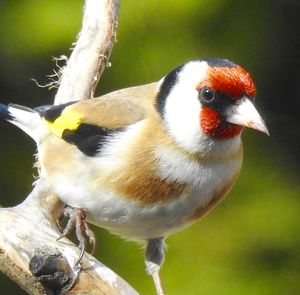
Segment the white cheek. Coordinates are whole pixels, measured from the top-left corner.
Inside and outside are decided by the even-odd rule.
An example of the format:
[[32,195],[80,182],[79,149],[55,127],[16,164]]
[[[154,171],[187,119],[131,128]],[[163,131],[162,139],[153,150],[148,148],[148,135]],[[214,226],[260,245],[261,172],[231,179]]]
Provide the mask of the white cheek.
[[196,98],[197,94],[195,90],[181,88],[179,89],[175,89],[170,95],[166,104],[166,111],[165,116],[166,126],[171,134],[180,146],[188,150],[192,151],[196,148],[198,140],[200,139],[200,126],[199,119],[200,109],[200,105]]
[[201,105],[198,99],[198,91],[196,90],[196,86],[205,76],[207,68],[206,64],[200,62],[196,63],[187,64],[183,70],[179,75],[178,82],[171,91],[166,102],[165,111],[165,123],[167,128],[178,144],[178,145],[191,152],[197,152],[201,151],[200,145],[204,135],[200,126],[200,117]]

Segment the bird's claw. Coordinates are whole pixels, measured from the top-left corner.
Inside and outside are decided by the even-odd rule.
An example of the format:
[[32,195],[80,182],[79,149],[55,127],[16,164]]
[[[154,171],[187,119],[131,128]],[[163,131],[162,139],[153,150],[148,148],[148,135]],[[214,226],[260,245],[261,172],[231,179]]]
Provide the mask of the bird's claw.
[[68,218],[67,224],[62,233],[57,240],[59,240],[69,234],[75,228],[76,237],[79,242],[78,246],[80,250],[80,253],[78,258],[74,265],[77,266],[81,261],[85,251],[86,245],[86,236],[89,240],[89,242],[92,246],[91,254],[93,254],[95,249],[96,241],[95,236],[93,232],[89,227],[86,221],[86,214],[84,210],[79,208],[75,208],[68,206],[66,206],[63,212],[64,216]]

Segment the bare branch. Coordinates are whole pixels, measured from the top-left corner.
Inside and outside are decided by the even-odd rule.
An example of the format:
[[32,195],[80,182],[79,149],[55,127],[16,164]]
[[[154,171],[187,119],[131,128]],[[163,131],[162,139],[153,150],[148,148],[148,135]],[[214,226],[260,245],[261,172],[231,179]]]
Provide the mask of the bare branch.
[[[81,269],[74,268],[74,264],[79,254],[79,249],[68,240],[64,238],[57,242],[60,233],[57,228],[56,221],[61,214],[64,204],[50,192],[46,179],[38,179],[32,192],[20,205],[13,208],[0,208],[0,270],[7,275],[31,295],[54,294],[70,294],[74,295],[85,294],[93,295],[106,294],[120,294],[137,295],[137,292],[115,273],[88,254],[84,255]],[[86,0],[82,28],[73,51],[65,66],[55,73],[59,80],[60,85],[55,100],[55,104],[76,100],[88,99],[93,96],[98,81],[103,71],[108,63],[108,59],[115,40],[119,7],[119,0]],[[52,81],[54,86],[57,81]]]
[[[56,241],[60,234],[57,229],[55,224],[55,220],[59,215],[63,206],[49,191],[46,181],[41,179],[37,183],[34,189],[24,202],[16,207],[12,208],[0,208],[0,270],[3,271],[14,280],[30,294],[45,294],[45,291],[39,283],[37,279],[29,270],[29,262],[37,253],[44,252],[50,255],[54,253],[62,253],[65,260],[66,265],[70,266],[67,289],[73,287],[67,294],[85,294],[120,294],[120,290],[126,294],[136,295],[137,293],[122,279],[116,274],[98,261],[90,255],[85,254],[82,269],[74,269],[73,266],[79,255],[79,249],[67,239],[63,239],[59,242]],[[54,267],[52,275],[57,272]],[[53,284],[52,280],[48,280]]]
[[74,49],[66,65],[62,70],[62,74],[58,91],[55,100],[55,104],[59,104],[71,101],[92,98],[99,79],[107,64],[114,43],[116,38],[117,20],[119,8],[119,1],[109,0],[102,1],[96,0],[87,0],[85,6],[85,11],[82,28]]

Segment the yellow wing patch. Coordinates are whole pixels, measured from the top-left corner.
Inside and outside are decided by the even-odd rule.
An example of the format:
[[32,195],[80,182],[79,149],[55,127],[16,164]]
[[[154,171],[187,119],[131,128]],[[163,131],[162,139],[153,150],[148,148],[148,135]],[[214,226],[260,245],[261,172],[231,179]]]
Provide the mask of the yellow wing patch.
[[51,132],[57,136],[62,137],[64,130],[76,130],[80,124],[83,117],[83,114],[70,108],[66,108],[62,113],[55,121],[51,122],[47,120],[44,117],[44,121],[47,126]]

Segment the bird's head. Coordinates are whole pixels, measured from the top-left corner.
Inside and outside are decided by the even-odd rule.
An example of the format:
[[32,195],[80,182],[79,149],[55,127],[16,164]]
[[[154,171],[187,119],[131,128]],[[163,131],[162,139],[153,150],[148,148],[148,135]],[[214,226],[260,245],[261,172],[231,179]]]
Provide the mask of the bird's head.
[[246,70],[230,61],[223,59],[204,59],[206,60],[192,61],[187,63],[177,68],[171,72],[160,81],[160,86],[157,98],[157,108],[163,119],[164,123],[168,130],[181,146],[185,147],[192,151],[197,151],[197,145],[206,138],[218,141],[231,139],[240,135],[243,127],[249,127],[268,134],[267,127],[254,106],[253,102],[256,93],[256,89],[253,81],[250,75]]

